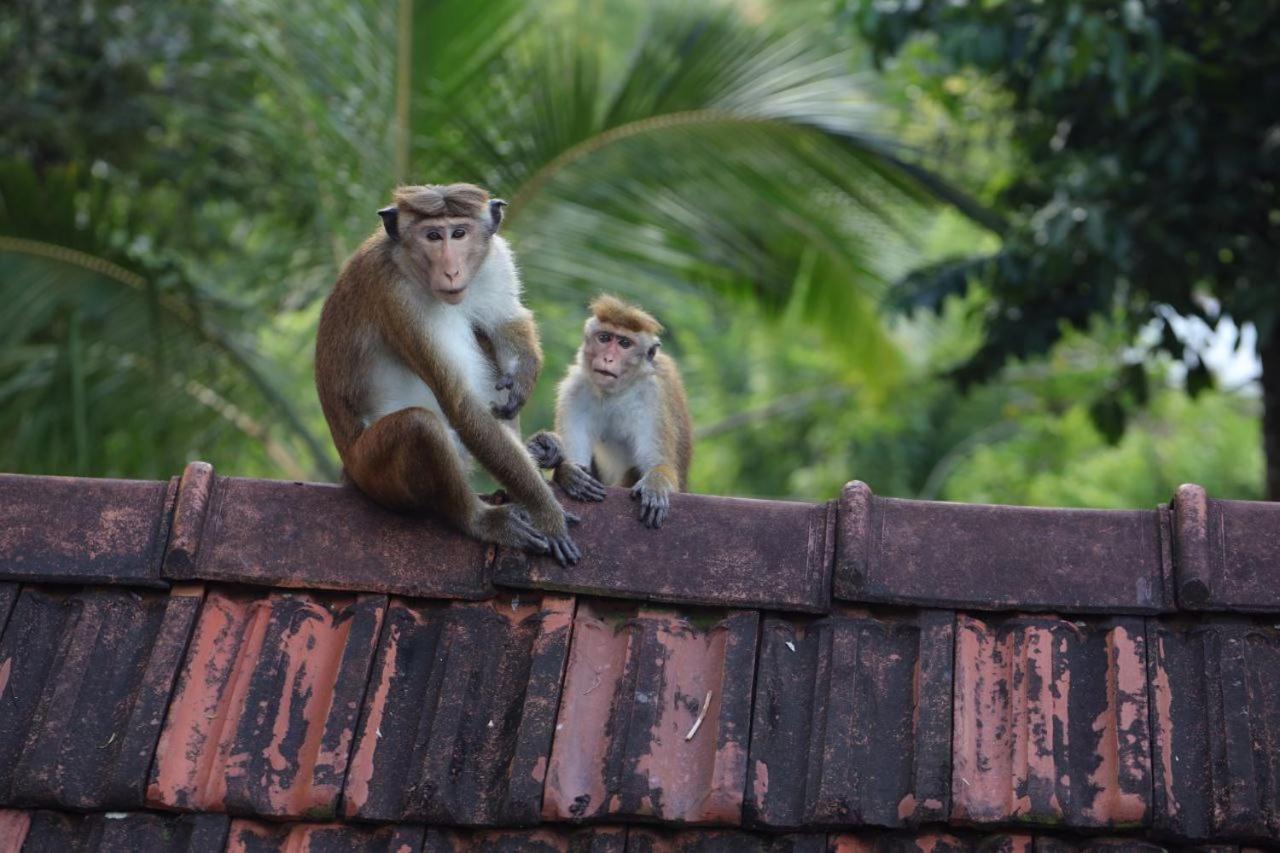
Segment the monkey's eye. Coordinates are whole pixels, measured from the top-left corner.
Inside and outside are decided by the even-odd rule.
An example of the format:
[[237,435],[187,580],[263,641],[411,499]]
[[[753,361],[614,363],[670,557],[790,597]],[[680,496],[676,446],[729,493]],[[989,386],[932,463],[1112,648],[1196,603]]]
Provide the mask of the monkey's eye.
[[465,238],[466,234],[466,229],[458,228],[453,231],[451,235],[453,239],[461,239]]
[[629,349],[633,345],[633,341],[631,339],[624,337],[619,337],[618,340],[619,346],[623,349]]
[[432,230],[427,232],[426,239],[430,241],[440,241],[442,237],[441,233],[437,230]]
[[599,343],[603,344],[607,344],[611,341],[612,337],[611,333],[606,332],[602,332],[597,334],[596,338]]

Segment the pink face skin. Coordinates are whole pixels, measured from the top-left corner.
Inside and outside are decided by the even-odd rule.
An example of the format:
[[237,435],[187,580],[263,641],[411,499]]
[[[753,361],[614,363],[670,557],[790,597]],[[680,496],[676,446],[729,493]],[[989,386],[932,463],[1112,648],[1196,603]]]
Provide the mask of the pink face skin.
[[596,387],[606,393],[626,387],[636,376],[640,367],[645,363],[647,347],[653,342],[645,340],[645,336],[601,322],[591,324],[585,335],[583,351],[583,365]]
[[463,300],[468,286],[487,254],[491,235],[475,219],[450,217],[442,219],[429,219],[415,224],[414,254],[420,268],[424,270],[427,283],[436,297],[447,304],[456,305]]

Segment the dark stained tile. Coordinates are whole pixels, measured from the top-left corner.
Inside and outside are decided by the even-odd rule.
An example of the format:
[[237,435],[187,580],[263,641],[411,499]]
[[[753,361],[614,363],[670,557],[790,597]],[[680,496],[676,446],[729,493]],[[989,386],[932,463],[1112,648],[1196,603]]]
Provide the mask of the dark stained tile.
[[633,826],[628,832],[627,853],[826,853],[828,840],[821,834],[764,835],[731,830],[689,830],[669,831]]
[[672,611],[620,603],[579,600],[544,797],[543,818],[549,820],[605,819],[626,816],[678,823],[738,824],[745,785],[758,614],[753,611]]
[[774,828],[872,825],[893,826],[946,820],[949,813],[952,707],[953,614],[947,610],[877,615],[847,607],[822,618],[765,616],[755,697],[746,809],[747,821]]
[[1166,511],[1074,510],[945,503],[877,498],[865,484],[855,481],[842,494],[834,586],[836,596],[845,600],[989,610],[1049,610],[1079,612],[1154,613],[1174,608]]
[[503,595],[483,603],[392,599],[375,662],[344,793],[344,813],[351,818],[381,821],[414,820],[453,825],[535,824],[538,817],[574,609],[572,597],[526,593],[522,596]]
[[898,833],[863,833],[834,835],[830,837],[828,850],[832,853],[1032,853],[1035,841],[1031,835],[1021,834],[1002,834],[979,836],[935,831],[923,831],[918,834]]
[[1068,838],[1041,836],[1036,838],[1035,853],[1163,853],[1169,849],[1161,844],[1139,838]]
[[419,853],[423,848],[425,829],[422,825],[399,825],[365,826],[337,823],[270,823],[244,819],[231,820],[229,836],[225,847],[226,853],[345,853]]
[[684,494],[672,496],[671,516],[660,530],[646,529],[636,517],[636,505],[626,489],[611,489],[604,503],[574,503],[571,508],[583,521],[572,532],[584,555],[577,565],[563,568],[547,557],[531,558],[519,552],[501,551],[494,570],[494,582],[514,587],[549,589],[643,600],[734,607],[764,607],[783,610],[824,611],[830,602],[830,580],[835,520],[835,503],[811,504],[726,498]]
[[117,588],[23,587],[0,643],[0,802],[79,809],[135,808],[141,805],[147,774],[178,666],[200,602],[201,588],[181,584],[169,592]]
[[0,582],[0,635],[2,635],[15,602],[16,602],[20,588],[20,584],[13,582]]
[[164,587],[159,568],[168,531],[167,484],[163,482],[14,475],[0,474],[0,579],[74,583],[125,583],[137,586]]
[[488,546],[460,535],[434,517],[395,514],[376,506],[352,487],[214,476],[206,462],[188,465],[179,488],[172,535],[164,563],[165,577],[181,579],[194,578],[293,588],[354,590],[443,598],[479,599],[492,593],[485,578]]
[[142,812],[116,812],[77,814],[41,810],[0,812],[0,853],[95,853],[203,853],[222,849],[227,837],[228,819],[221,815],[164,815]]
[[385,596],[212,589],[208,593],[196,624],[164,726],[147,793],[147,804],[163,808],[283,817],[331,818],[335,813],[346,772],[358,716],[386,604]]
[[962,614],[957,617],[952,792],[954,820],[978,823],[1013,821],[1047,825],[1064,824],[1074,829],[1138,827],[1150,821],[1151,784],[1145,636],[1142,620],[1134,618],[1067,620],[1051,616],[976,617]]
[[624,853],[627,849],[627,829],[620,827],[599,827],[577,828],[544,826],[536,829],[513,830],[501,829],[482,830],[428,829],[423,853]]
[[1237,617],[1218,617],[1206,622],[1152,620],[1148,623],[1154,730],[1153,748],[1155,827],[1174,836],[1187,839],[1231,838],[1275,841],[1280,835],[1280,629],[1273,625]]
[[1184,609],[1280,612],[1280,503],[1208,499],[1205,489],[1196,485],[1184,485],[1178,489],[1174,502],[1176,539],[1178,602]]

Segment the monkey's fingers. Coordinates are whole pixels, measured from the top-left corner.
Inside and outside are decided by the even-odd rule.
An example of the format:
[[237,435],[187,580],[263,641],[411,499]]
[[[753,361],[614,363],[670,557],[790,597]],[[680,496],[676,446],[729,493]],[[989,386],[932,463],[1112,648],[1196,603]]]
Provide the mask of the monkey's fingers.
[[514,378],[512,374],[505,374],[500,377],[495,385],[495,390],[506,390],[512,388],[514,384]]
[[579,466],[574,465],[564,482],[565,491],[573,498],[580,501],[603,501],[606,495],[604,486],[587,472]]
[[576,525],[581,523],[581,518],[577,515],[562,508],[567,525]]
[[548,537],[549,549],[550,554],[560,565],[565,567],[576,564],[582,555],[578,547],[568,535]]

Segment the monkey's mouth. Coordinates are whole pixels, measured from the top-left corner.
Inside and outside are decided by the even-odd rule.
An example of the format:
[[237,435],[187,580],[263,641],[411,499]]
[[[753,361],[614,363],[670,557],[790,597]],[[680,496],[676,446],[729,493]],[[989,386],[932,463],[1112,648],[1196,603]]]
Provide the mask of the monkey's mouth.
[[467,284],[455,289],[437,289],[437,294],[444,299],[451,301],[461,299],[467,288]]
[[594,372],[612,378],[618,378],[618,375],[609,371],[601,369],[594,369]]

